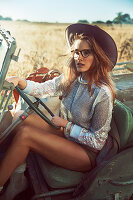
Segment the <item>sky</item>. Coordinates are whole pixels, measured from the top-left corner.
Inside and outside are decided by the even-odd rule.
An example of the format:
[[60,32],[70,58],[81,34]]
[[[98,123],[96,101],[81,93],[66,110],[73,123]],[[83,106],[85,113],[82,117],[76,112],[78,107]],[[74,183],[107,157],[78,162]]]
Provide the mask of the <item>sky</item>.
[[17,19],[23,20],[25,19],[30,21],[49,22],[70,23],[75,23],[79,20],[87,20],[91,23],[93,21],[101,20],[102,21],[112,20],[116,17],[118,12],[122,12],[123,14],[128,13],[132,19],[133,17],[133,0],[0,0],[0,14],[4,17],[10,17],[14,20],[19,20]]

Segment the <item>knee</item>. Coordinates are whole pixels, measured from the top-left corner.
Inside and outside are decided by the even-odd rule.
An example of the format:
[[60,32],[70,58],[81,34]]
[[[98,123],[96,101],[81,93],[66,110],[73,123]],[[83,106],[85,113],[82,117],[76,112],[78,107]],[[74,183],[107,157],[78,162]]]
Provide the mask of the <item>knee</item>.
[[22,144],[26,144],[30,137],[30,132],[31,134],[30,128],[26,126],[22,126],[24,127],[20,127],[18,132],[17,133],[14,138],[14,141],[20,144],[21,143]]

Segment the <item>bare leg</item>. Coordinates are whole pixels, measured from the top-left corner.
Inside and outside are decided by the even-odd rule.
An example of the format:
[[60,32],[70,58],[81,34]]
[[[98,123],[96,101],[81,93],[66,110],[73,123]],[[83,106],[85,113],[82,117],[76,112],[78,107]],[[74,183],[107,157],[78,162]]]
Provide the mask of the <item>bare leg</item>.
[[[48,132],[54,134],[58,134],[60,136],[64,137],[63,133],[61,131],[57,131],[49,125],[36,114],[32,114],[17,127],[16,128],[11,134],[14,136],[20,131],[17,131],[23,127],[23,126],[27,126],[28,125],[30,127],[43,130],[44,132]],[[12,147],[11,146],[8,150],[7,155],[8,155],[8,159],[6,159],[4,166],[6,165],[6,167],[3,167],[4,171],[5,171],[4,174],[6,174],[7,177],[9,177],[11,173],[12,174],[15,168],[24,162],[25,162],[25,159],[19,163],[15,163],[14,161],[14,168],[11,172],[10,163],[9,165],[10,161],[12,163],[13,161],[11,157],[10,156],[10,149],[12,149]],[[13,117],[13,121],[19,117],[23,112],[23,110],[21,110],[16,113],[15,114],[14,119]],[[23,154],[23,155],[26,154],[25,156],[25,158],[28,153],[26,153],[30,151],[29,150],[25,150],[25,148],[24,147]],[[18,147],[14,145],[14,141],[12,145],[13,146],[14,146],[14,152],[17,152]],[[4,165],[3,164],[3,162],[1,162],[0,166]],[[18,153],[18,158],[20,154],[19,155],[19,150]],[[0,179],[0,183],[1,185],[1,181]],[[0,173],[1,175],[1,171]]]
[[[29,126],[33,128],[37,128],[42,130],[44,131],[45,129],[45,132],[51,132],[53,134],[57,134],[56,129],[55,129],[50,125],[46,122],[40,117],[35,113],[30,115],[29,114],[28,118],[27,118],[17,127],[15,131],[18,132],[18,129],[23,126]],[[15,114],[14,119],[13,117],[13,121],[19,117],[23,112],[23,110],[21,110],[16,113]],[[58,132],[58,136],[59,135],[63,137],[64,137],[64,136],[63,132]]]
[[[30,150],[33,150],[39,153],[52,162],[56,164],[65,168],[77,171],[87,171],[91,169],[91,165],[90,160],[87,154],[83,149],[81,146],[74,142],[68,140],[62,137],[58,136],[58,133],[62,134],[61,131],[57,131],[53,128],[52,133],[50,130],[49,132],[41,129],[35,128],[36,127],[33,128],[29,126],[24,126],[15,137],[12,144],[8,150],[3,160],[0,165],[0,186],[3,186],[17,166],[24,162]],[[52,134],[53,130],[57,135]]]

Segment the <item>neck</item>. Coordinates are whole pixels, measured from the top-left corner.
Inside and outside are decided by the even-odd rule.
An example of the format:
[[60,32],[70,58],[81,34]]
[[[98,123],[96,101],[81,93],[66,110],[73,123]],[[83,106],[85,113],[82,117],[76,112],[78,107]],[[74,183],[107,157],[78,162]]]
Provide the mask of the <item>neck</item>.
[[82,79],[84,80],[88,79],[86,77],[86,73],[84,72],[82,72],[81,75]]

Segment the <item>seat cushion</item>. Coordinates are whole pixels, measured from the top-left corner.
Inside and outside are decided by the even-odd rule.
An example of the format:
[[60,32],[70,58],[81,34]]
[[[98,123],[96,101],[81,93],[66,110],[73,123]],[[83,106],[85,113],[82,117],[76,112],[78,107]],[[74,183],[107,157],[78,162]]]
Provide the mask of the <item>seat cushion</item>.
[[133,117],[131,109],[130,109],[125,105],[119,101],[117,100],[115,100],[114,111],[114,117],[117,128],[120,135],[120,147],[121,149],[126,147],[130,143],[132,146],[133,144]]
[[68,170],[63,168],[56,165],[55,165],[46,159],[41,156],[37,154],[35,154],[35,156],[38,162],[39,166],[41,169],[43,175],[48,185],[52,188],[63,188],[76,186],[80,181],[84,173]]

